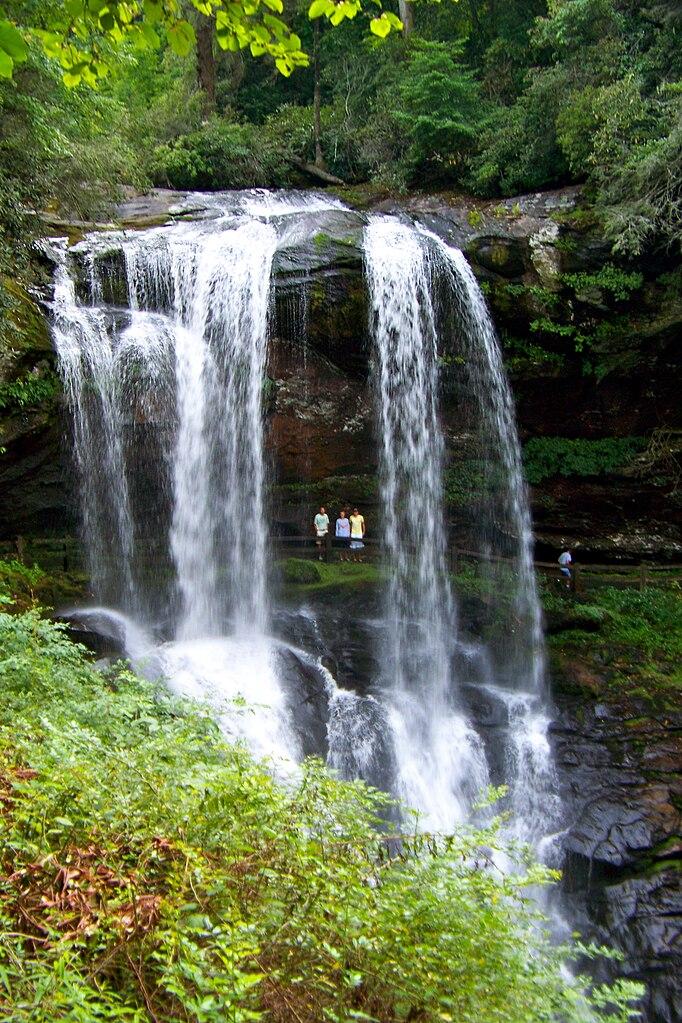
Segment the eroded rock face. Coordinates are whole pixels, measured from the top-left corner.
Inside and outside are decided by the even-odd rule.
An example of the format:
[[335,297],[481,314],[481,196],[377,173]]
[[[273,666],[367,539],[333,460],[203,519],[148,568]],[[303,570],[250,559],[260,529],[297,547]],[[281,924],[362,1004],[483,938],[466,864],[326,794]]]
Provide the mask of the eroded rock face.
[[[567,286],[566,274],[596,274],[614,259],[596,227],[583,225],[579,188],[569,188],[497,202],[471,202],[446,196],[417,196],[376,206],[374,212],[389,212],[412,218],[464,250],[486,290],[501,337],[514,391],[522,440],[540,436],[594,439],[649,434],[653,428],[680,428],[678,336],[682,325],[682,303],[658,283],[661,265],[640,266],[644,284],[624,304],[588,282]],[[377,497],[374,422],[370,389],[371,357],[366,289],[363,282],[361,240],[367,213],[333,209],[301,214],[275,259],[276,320],[268,367],[268,448],[275,487],[273,515],[282,528],[295,533],[307,523],[311,501],[358,502],[371,509]],[[534,516],[543,549],[569,542],[590,558],[678,558],[682,504],[675,496],[675,471],[653,465],[649,475],[548,479],[533,490]],[[2,534],[73,527],[72,485],[67,483],[68,448],[59,456],[59,402],[0,417],[3,436],[10,438],[1,468],[8,484],[0,499]],[[445,388],[442,405],[454,486],[448,485],[451,524],[459,532],[476,498],[460,416],[460,394]],[[202,197],[155,189],[148,197],[132,197],[116,211],[122,228],[132,230],[178,219],[216,214]],[[120,248],[101,249],[104,299],[121,307],[127,302]],[[573,336],[539,334],[532,326],[554,316],[589,333],[589,344],[579,353]],[[78,244],[73,247],[85,284],[88,269]]]
[[647,983],[646,1018],[653,1023],[673,1023],[682,1017],[682,760],[681,714],[677,711],[652,714],[650,703],[626,698],[595,701],[589,692],[591,679],[580,666],[565,662],[555,677],[558,715],[553,725],[557,762],[568,820],[572,821],[565,839],[564,884],[571,900],[582,903],[589,929],[598,940],[622,949],[627,959],[616,971]]

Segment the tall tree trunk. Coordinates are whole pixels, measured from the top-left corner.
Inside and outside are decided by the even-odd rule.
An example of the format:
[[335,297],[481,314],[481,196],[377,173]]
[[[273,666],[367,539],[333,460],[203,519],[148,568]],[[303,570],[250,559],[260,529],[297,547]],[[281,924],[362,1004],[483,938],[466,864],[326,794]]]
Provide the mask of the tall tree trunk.
[[[481,25],[476,0],[468,0],[468,4],[470,11],[473,28],[479,37],[482,37]],[[494,4],[490,6],[494,9]]]
[[203,113],[206,118],[215,112],[216,102],[216,79],[215,60],[213,46],[213,24],[211,20],[205,17],[200,17],[196,29],[197,61],[197,79],[199,88],[203,91]]
[[316,19],[314,25],[314,46],[313,50],[314,76],[314,131],[315,153],[315,167],[326,171],[326,164],[321,145],[321,91],[319,54],[320,20]]
[[414,11],[413,4],[407,0],[399,0],[399,15],[403,25],[403,33],[406,38],[414,31]]

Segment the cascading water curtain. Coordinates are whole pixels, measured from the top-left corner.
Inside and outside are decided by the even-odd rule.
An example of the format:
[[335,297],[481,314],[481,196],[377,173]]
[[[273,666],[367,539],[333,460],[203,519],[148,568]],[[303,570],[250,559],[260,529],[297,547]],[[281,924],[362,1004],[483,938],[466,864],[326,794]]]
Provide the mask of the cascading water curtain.
[[73,449],[78,475],[82,516],[91,585],[98,598],[129,609],[134,605],[133,556],[134,535],[127,476],[125,470],[124,431],[125,415],[121,401],[122,388],[117,357],[105,315],[101,309],[80,304],[77,300],[74,280],[70,274],[65,255],[56,270],[54,293],[52,330],[67,402],[72,415]]
[[496,699],[503,703],[507,722],[504,780],[510,789],[510,805],[514,815],[512,827],[516,836],[534,845],[539,852],[549,848],[551,836],[561,827],[562,815],[557,780],[549,737],[551,713],[545,679],[545,655],[541,611],[533,563],[533,537],[529,498],[524,476],[513,401],[495,331],[483,294],[462,252],[445,244],[442,240],[424,231],[455,304],[454,343],[457,353],[464,356],[463,370],[473,402],[475,422],[468,425],[478,439],[478,449],[483,461],[482,502],[473,527],[474,541],[490,559],[479,561],[478,572],[488,595],[489,619],[486,633],[492,656],[492,688]]
[[395,749],[396,789],[405,802],[421,811],[425,827],[447,828],[465,817],[475,796],[487,785],[487,769],[482,744],[462,711],[452,667],[457,636],[455,608],[448,581],[445,553],[446,533],[442,490],[443,438],[438,416],[438,373],[435,320],[432,299],[431,250],[417,231],[389,218],[373,219],[365,231],[364,252],[371,307],[371,327],[375,349],[375,382],[380,444],[380,486],[382,505],[382,528],[388,575],[385,608],[386,633],[382,684]]
[[[147,552],[136,549],[136,536],[149,514],[150,493],[131,494],[131,481],[155,477],[169,507],[165,519],[178,597],[177,634],[184,638],[225,633],[225,629],[263,633],[267,623],[262,397],[267,340],[271,266],[276,244],[275,228],[251,219],[237,225],[230,219],[91,239],[92,247],[107,245],[108,264],[89,247],[85,253],[88,287],[87,304],[79,300],[65,260],[56,280],[54,311],[55,342],[73,415],[76,456],[82,488],[82,508],[93,583],[99,598],[144,616],[135,571]],[[157,464],[140,469],[145,443],[135,443],[135,430],[155,420],[163,420]],[[123,277],[129,305],[125,312],[114,303],[121,298],[101,266],[114,266]]]

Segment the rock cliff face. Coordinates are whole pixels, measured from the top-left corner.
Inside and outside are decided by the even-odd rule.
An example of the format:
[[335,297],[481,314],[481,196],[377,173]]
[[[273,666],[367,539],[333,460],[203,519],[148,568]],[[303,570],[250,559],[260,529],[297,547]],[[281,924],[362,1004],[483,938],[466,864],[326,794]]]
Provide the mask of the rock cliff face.
[[[582,469],[559,463],[539,477],[533,491],[533,508],[540,547],[569,543],[593,558],[678,557],[682,552],[679,534],[682,432],[678,389],[679,337],[682,319],[679,272],[651,259],[646,266],[617,266],[580,201],[578,189],[566,189],[497,203],[468,203],[448,197],[418,197],[378,206],[373,212],[396,212],[416,220],[464,250],[491,303],[513,385],[522,440],[540,439],[549,453],[558,438],[587,443]],[[268,371],[268,446],[272,465],[274,515],[282,530],[297,531],[308,521],[310,500],[361,502],[370,509],[376,496],[374,422],[368,384],[371,362],[361,246],[364,213],[340,210],[314,214],[313,240],[300,243],[295,234],[275,262],[276,321]],[[62,427],[57,400],[30,402],[8,402],[0,410],[0,429],[6,450],[0,469],[3,494],[0,500],[4,535],[73,527],[66,462],[57,460]],[[447,489],[453,528],[464,522],[467,502],[475,498],[476,474],[463,440],[457,393],[458,349],[456,337],[443,355],[444,409],[452,465]],[[32,302],[33,328],[22,333],[22,361],[3,367],[5,380],[53,372],[43,326]],[[180,194],[159,191],[118,208],[120,224],[132,230],[167,220]],[[590,442],[632,436],[640,439],[638,456],[605,472],[598,459],[590,460]],[[123,291],[122,268],[104,252],[112,298]]]
[[582,906],[582,928],[599,939],[623,950],[626,961],[619,971],[647,983],[647,1018],[662,1023],[672,1023],[682,1017],[682,760],[682,717],[677,706],[654,709],[650,700],[625,697],[604,699],[594,693],[602,681],[587,666],[565,660],[554,662],[553,679],[557,713],[553,728],[558,769],[562,784],[562,795],[570,825],[565,841],[564,888],[573,912]]

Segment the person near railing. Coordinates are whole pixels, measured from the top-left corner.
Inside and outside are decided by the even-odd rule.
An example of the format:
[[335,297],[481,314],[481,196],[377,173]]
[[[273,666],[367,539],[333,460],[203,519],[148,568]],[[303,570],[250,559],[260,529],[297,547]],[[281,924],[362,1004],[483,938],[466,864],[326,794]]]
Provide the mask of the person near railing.
[[364,560],[358,552],[364,549],[364,544],[363,540],[366,530],[364,517],[360,514],[358,509],[354,508],[350,518],[350,549],[355,552],[351,559],[356,562]]
[[349,560],[349,556],[346,552],[350,544],[351,530],[351,526],[345,510],[341,509],[335,525],[335,536],[340,542],[342,549],[340,556],[340,561],[345,561]]
[[316,536],[316,545],[319,550],[319,560],[324,561],[323,550],[323,546],[325,545],[329,530],[329,519],[324,506],[321,506],[319,512],[315,516],[313,524]]
[[571,552],[567,550],[561,553],[558,559],[562,576],[564,576],[566,580],[566,587],[570,589],[572,576],[571,568],[572,560]]

